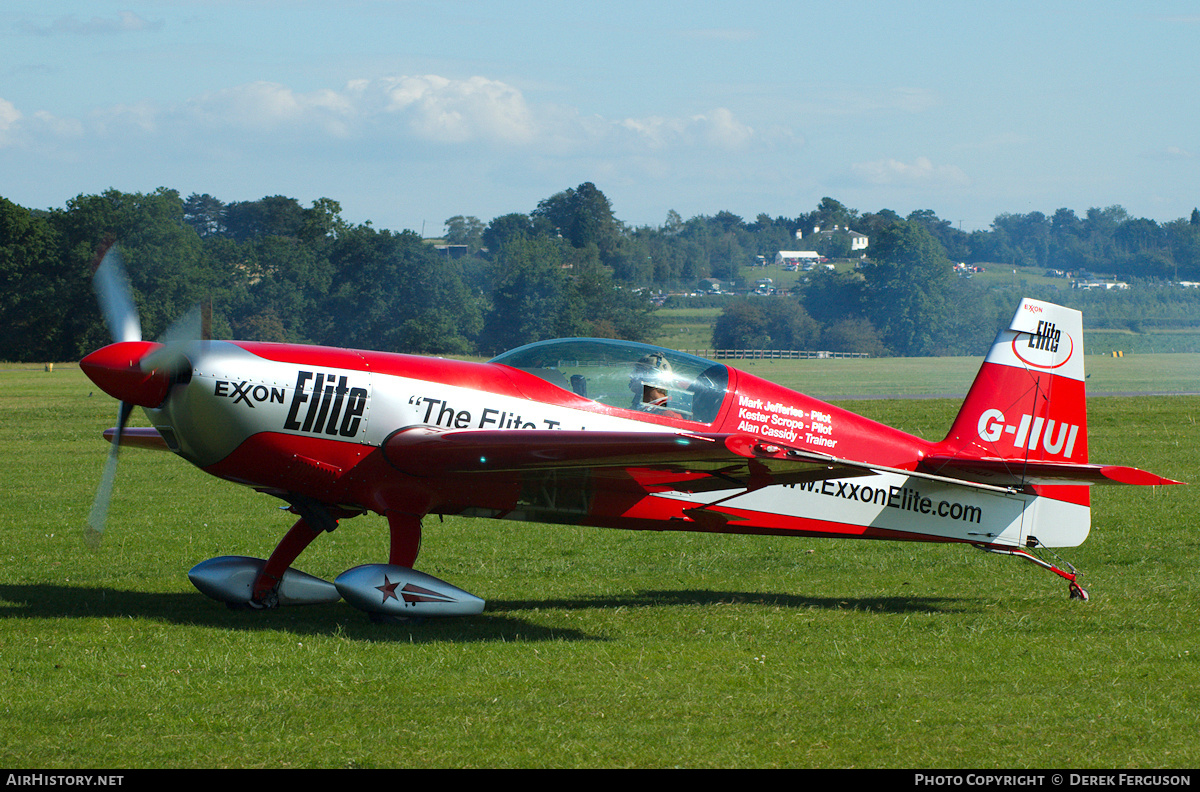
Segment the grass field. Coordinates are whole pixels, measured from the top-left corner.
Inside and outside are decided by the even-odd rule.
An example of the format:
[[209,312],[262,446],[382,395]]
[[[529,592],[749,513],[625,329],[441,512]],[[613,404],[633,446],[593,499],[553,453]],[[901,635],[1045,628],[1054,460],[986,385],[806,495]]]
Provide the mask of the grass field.
[[[489,600],[481,617],[400,626],[376,626],[345,604],[253,613],[229,611],[191,589],[185,570],[211,555],[268,553],[291,520],[273,500],[209,478],[171,456],[131,450],[124,454],[104,546],[87,549],[80,533],[107,450],[98,432],[113,423],[117,408],[72,366],[53,372],[0,370],[4,497],[0,504],[0,674],[0,766],[41,768],[242,767],[1196,767],[1200,761],[1200,630],[1196,617],[1200,554],[1190,488],[1097,488],[1092,537],[1065,556],[1080,568],[1091,602],[1069,602],[1063,582],[1033,566],[960,547],[609,531],[460,519],[428,520],[419,567]],[[1092,458],[1144,467],[1174,479],[1200,481],[1200,397],[1096,398],[1090,406]],[[371,516],[350,521],[311,547],[297,566],[328,579],[353,565],[384,559],[387,541],[384,520]],[[945,432],[958,403],[925,399],[847,402],[843,405],[930,438]],[[921,383],[945,374],[915,367],[891,382]],[[862,375],[864,382],[887,382],[882,369]]]

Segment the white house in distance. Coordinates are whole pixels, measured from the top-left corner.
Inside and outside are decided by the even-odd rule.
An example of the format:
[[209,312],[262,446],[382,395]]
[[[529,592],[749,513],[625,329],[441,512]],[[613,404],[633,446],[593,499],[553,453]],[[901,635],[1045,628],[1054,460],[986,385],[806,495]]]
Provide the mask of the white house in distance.
[[[818,227],[814,227],[812,236],[821,237],[831,236],[837,234],[844,234],[849,236],[850,240],[852,253],[865,250],[867,249],[869,241],[868,235],[853,231],[848,227],[841,227],[835,224],[832,229],[823,231]],[[797,238],[801,237],[799,231],[797,231]]]

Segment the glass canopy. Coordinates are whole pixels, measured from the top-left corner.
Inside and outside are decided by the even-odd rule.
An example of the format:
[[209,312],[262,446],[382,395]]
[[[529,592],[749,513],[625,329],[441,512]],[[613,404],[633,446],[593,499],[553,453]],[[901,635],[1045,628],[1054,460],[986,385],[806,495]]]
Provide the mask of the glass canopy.
[[[728,387],[729,375],[727,367],[695,356],[639,343],[606,339],[561,339],[534,343],[507,352],[490,361],[525,371],[564,389],[612,407],[640,410],[710,424],[716,419]],[[657,403],[652,403],[650,395],[656,391]]]

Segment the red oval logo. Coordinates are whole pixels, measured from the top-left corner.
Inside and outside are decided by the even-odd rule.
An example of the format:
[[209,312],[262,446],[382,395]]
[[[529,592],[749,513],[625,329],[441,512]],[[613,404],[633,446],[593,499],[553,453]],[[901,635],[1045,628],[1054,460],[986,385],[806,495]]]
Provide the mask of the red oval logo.
[[1069,350],[1063,360],[1057,364],[1049,365],[1034,362],[1023,356],[1018,349],[1017,341],[1021,338],[1022,334],[1015,335],[1012,341],[1012,349],[1015,356],[1024,363],[1030,366],[1042,369],[1056,369],[1066,364],[1070,359],[1074,351],[1074,347],[1073,338],[1068,334],[1064,332],[1063,334],[1070,343]]

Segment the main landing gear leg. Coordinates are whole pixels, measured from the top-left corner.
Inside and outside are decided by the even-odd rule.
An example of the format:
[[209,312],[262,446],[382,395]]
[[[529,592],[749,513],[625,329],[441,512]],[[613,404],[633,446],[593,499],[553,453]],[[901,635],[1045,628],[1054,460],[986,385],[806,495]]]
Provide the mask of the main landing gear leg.
[[[1089,593],[1077,583],[1077,570],[1068,562],[1062,561],[1071,571],[1064,570],[1022,549],[999,548],[988,546],[981,546],[981,548],[989,552],[1010,555],[1021,558],[1050,571],[1068,581],[1069,598],[1084,601],[1089,601]],[[1037,543],[1030,546],[1036,549]]]
[[278,603],[277,591],[284,574],[295,560],[321,533],[335,530],[338,522],[321,503],[306,498],[289,499],[292,511],[301,516],[276,547],[255,581],[250,606],[254,608],[275,608]]
[[421,542],[421,524],[423,515],[392,510],[385,512],[389,523],[390,541],[389,564],[412,568],[418,555]]

